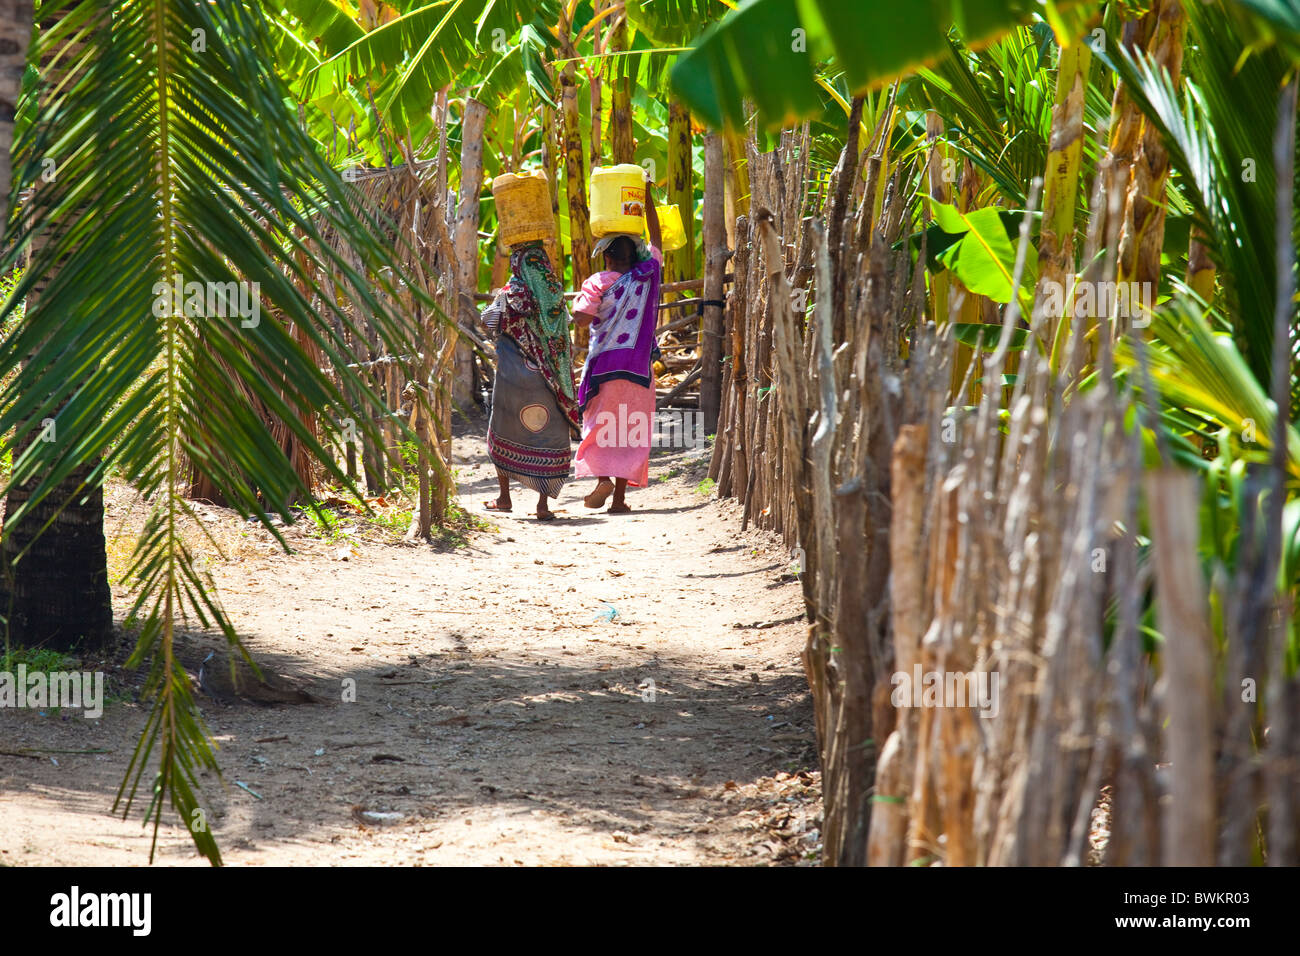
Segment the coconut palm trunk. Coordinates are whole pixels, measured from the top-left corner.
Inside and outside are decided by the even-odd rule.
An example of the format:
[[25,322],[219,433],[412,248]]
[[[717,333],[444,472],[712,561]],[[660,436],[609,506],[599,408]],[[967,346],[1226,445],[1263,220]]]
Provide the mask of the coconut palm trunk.
[[[1104,180],[1100,194],[1104,199],[1101,209],[1092,211],[1094,216],[1103,216],[1103,221],[1097,232],[1103,243],[1111,241],[1113,235],[1118,242],[1119,231],[1126,216],[1126,201],[1133,163],[1140,146],[1140,140],[1143,124],[1143,115],[1139,106],[1130,95],[1124,82],[1116,82],[1109,124],[1109,142],[1106,156],[1100,168]],[[1145,48],[1154,28],[1155,14],[1149,13],[1141,17],[1124,23],[1121,43],[1127,50],[1132,51]]]
[[[1163,244],[1166,209],[1164,196],[1169,174],[1169,158],[1158,129],[1150,122],[1144,124],[1140,151],[1134,162],[1128,198],[1128,215],[1121,235],[1119,251],[1120,281],[1137,282],[1142,291],[1142,300],[1154,303],[1160,276],[1160,257]],[[1148,51],[1155,65],[1166,70],[1176,87],[1181,75],[1186,18],[1180,0],[1162,0],[1149,16],[1155,16],[1153,34]],[[1121,324],[1128,324],[1121,316]]]
[[[542,151],[541,158],[542,166],[546,174],[554,228],[553,234],[557,246],[552,262],[557,274],[562,276],[564,271],[563,253],[558,244],[561,233],[561,221],[559,197],[560,170],[564,167],[561,158],[563,154],[564,131],[561,114],[547,106],[543,111],[542,122]],[[508,257],[502,273],[503,279],[508,269]],[[494,288],[499,288],[500,283],[494,283]]]

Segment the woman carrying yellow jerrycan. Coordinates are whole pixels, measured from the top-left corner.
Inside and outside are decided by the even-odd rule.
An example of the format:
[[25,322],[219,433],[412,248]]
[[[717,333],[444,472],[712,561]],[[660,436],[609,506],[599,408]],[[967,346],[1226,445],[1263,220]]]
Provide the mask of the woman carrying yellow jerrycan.
[[648,464],[656,400],[652,366],[662,270],[661,231],[647,176],[643,204],[650,236],[649,247],[637,232],[607,234],[598,240],[592,255],[603,255],[605,270],[595,273],[585,282],[573,306],[575,324],[590,325],[589,350],[577,396],[582,415],[582,439],[575,456],[576,477],[598,477],[596,487],[583,500],[588,508],[600,508],[612,493],[611,515],[631,511],[625,500],[627,486],[644,487],[648,484]]
[[577,435],[580,420],[573,380],[569,332],[570,318],[563,297],[563,287],[545,247],[551,235],[549,196],[545,176],[505,174],[493,182],[493,193],[498,202],[502,241],[510,247],[510,279],[483,315],[483,322],[496,339],[497,366],[488,431],[488,453],[498,472],[500,496],[483,504],[488,511],[511,512],[510,479],[538,493],[537,518],[543,522],[555,519],[547,499],[557,497],[571,470],[571,436]]

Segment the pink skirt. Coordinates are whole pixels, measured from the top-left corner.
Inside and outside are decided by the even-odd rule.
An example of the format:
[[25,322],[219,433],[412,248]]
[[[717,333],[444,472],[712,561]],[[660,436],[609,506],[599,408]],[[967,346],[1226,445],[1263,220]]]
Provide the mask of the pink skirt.
[[648,460],[654,429],[656,398],[654,382],[647,388],[625,380],[615,380],[603,384],[596,396],[591,399],[583,413],[582,439],[575,455],[576,477],[598,477],[625,478],[632,486],[643,487],[648,486]]

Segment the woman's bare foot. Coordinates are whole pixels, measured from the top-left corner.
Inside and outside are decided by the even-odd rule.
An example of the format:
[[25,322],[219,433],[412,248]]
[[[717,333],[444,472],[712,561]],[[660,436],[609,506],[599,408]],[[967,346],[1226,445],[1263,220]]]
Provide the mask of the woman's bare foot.
[[512,508],[512,503],[509,490],[509,481],[506,475],[498,471],[499,497],[494,501],[483,502],[486,510],[500,512],[510,512]]
[[607,478],[600,478],[596,486],[591,493],[584,497],[584,505],[589,508],[596,509],[601,507],[615,489],[615,485]]
[[539,521],[547,521],[554,520],[556,516],[547,506],[547,501],[545,496],[539,496],[536,514]]
[[628,480],[624,478],[618,478],[614,486],[614,496],[607,513],[614,514],[622,514],[629,513],[631,510],[625,501],[625,495],[628,484]]

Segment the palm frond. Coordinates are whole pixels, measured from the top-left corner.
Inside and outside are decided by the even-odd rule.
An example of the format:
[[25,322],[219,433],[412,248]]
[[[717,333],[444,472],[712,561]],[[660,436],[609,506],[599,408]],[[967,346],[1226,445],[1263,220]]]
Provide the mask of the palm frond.
[[[157,827],[164,798],[189,826],[198,809],[196,772],[216,765],[175,653],[178,628],[189,622],[220,628],[233,648],[243,648],[177,528],[186,511],[183,462],[228,491],[231,505],[278,535],[267,511],[291,520],[287,502],[306,489],[262,419],[240,394],[248,394],[279,419],[338,482],[352,486],[324,445],[351,422],[379,441],[375,422],[387,409],[358,372],[348,341],[365,339],[356,317],[363,317],[395,356],[416,352],[418,329],[396,305],[404,295],[433,310],[429,296],[411,287],[381,225],[360,207],[299,124],[283,84],[270,67],[271,30],[261,12],[235,0],[128,2],[57,0],[44,5],[46,18],[61,13],[58,25],[42,34],[36,56],[62,59],[65,66],[44,72],[33,122],[19,133],[15,174],[34,193],[12,225],[14,242],[0,259],[4,271],[30,250],[31,263],[0,311],[1,324],[31,295],[24,321],[0,345],[0,368],[13,370],[0,394],[0,430],[16,449],[48,417],[56,424],[57,441],[32,441],[15,459],[9,486],[31,484],[31,498],[6,523],[5,533],[79,466],[99,460],[92,483],[114,467],[141,490],[151,507],[129,571],[144,625],[131,661],[149,661],[153,709],[116,804],[128,813],[156,743],[162,749],[147,813]],[[199,850],[215,864],[221,859],[210,834],[190,828]],[[321,286],[311,262],[336,277],[343,302]],[[349,238],[347,255],[325,240],[329,230]],[[56,160],[57,174],[48,183],[41,175],[46,157]],[[232,309],[229,291],[242,292],[247,310]],[[307,422],[322,423],[322,437]]]
[[1133,55],[1122,49],[1109,60],[1125,83],[1130,95],[1163,136],[1172,166],[1188,185],[1187,196],[1227,288],[1239,346],[1256,378],[1267,388],[1270,377],[1275,272],[1273,263],[1275,178],[1271,160],[1278,90],[1290,66],[1278,49],[1255,51],[1239,60],[1238,53],[1245,45],[1221,3],[1187,5],[1194,47],[1186,65],[1191,77],[1181,98],[1167,75],[1157,69],[1141,51]]
[[[1186,425],[1189,416],[1212,424],[1212,430],[1226,435],[1233,447],[1233,458],[1267,463],[1273,440],[1277,409],[1229,335],[1214,332],[1212,315],[1190,298],[1178,295],[1155,311],[1151,328],[1153,346],[1149,351],[1152,381],[1164,401],[1183,417],[1174,420]],[[1288,472],[1291,483],[1300,484],[1300,435],[1293,425],[1288,427]],[[1131,344],[1126,341],[1119,350],[1120,364],[1131,369],[1137,364]]]

